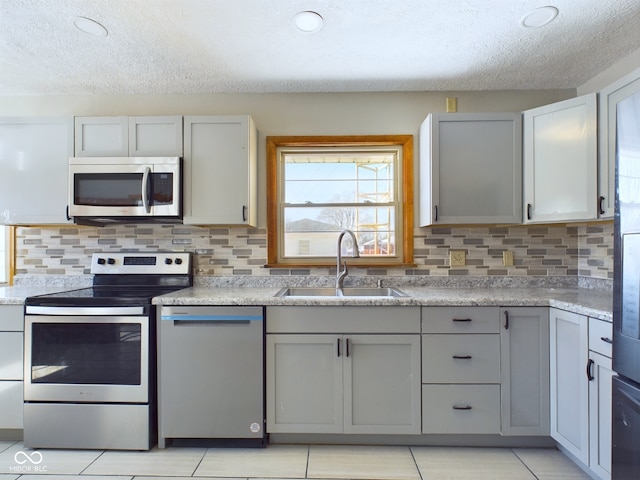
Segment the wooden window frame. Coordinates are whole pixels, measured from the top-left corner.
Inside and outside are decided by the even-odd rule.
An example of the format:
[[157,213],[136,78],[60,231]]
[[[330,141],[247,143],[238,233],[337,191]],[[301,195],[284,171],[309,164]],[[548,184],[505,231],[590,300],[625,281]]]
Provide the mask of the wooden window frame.
[[293,262],[283,262],[279,260],[278,250],[280,234],[278,230],[280,225],[279,212],[278,185],[279,180],[278,167],[278,148],[285,147],[352,147],[389,146],[401,146],[403,152],[400,184],[402,189],[401,196],[403,211],[399,229],[402,234],[402,255],[396,262],[381,262],[372,257],[371,260],[361,257],[353,266],[389,268],[387,267],[406,267],[413,266],[414,196],[413,185],[414,181],[413,170],[414,160],[412,135],[365,135],[361,136],[267,136],[266,141],[267,171],[267,263],[266,267],[289,268],[335,266],[335,260],[328,258],[326,262],[320,263],[304,263],[303,259]]

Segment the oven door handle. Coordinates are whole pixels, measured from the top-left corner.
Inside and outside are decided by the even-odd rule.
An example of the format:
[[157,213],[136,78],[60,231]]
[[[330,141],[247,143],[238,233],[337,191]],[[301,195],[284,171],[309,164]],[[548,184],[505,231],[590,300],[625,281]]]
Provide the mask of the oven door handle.
[[64,315],[69,316],[81,316],[85,315],[106,316],[137,315],[144,314],[144,306],[100,307],[75,307],[53,306],[31,306],[27,305],[25,308],[25,314],[45,315],[58,316]]

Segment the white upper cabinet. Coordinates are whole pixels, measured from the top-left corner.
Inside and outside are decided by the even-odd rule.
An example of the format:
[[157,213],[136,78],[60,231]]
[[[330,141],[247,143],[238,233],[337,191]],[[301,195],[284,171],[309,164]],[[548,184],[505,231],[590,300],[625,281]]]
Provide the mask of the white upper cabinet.
[[536,223],[590,220],[597,218],[597,97],[595,93],[524,111],[524,223]]
[[255,226],[257,222],[257,130],[250,116],[228,116],[184,116],[185,153],[184,158],[184,223],[200,225],[236,225]]
[[66,214],[68,197],[68,158],[73,155],[73,117],[0,117],[0,195],[0,224],[60,224],[71,223]]
[[422,124],[420,130],[420,226],[436,224],[473,224],[522,223],[522,115],[518,113],[435,113],[429,115]]
[[131,156],[183,156],[182,116],[144,116],[138,117],[116,116],[114,117],[75,117],[75,157],[87,157],[112,156],[116,157]]
[[598,214],[600,218],[612,218],[614,213],[615,187],[616,124],[617,103],[640,91],[640,68],[605,88],[599,93],[599,160],[598,183]]

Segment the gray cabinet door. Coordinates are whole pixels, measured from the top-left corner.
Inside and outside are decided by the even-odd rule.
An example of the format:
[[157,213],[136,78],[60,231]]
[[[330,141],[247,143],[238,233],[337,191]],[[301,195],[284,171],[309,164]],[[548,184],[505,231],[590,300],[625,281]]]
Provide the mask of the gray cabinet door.
[[73,117],[1,117],[0,122],[0,207],[0,224],[12,225],[27,224],[61,224],[70,223],[70,219],[66,216],[68,201],[68,158],[73,155]]
[[501,373],[502,435],[549,435],[549,310],[545,307],[511,307],[501,309],[502,326],[500,335],[501,345]]
[[420,225],[443,224],[505,223],[521,223],[522,185],[522,115],[518,113],[440,113],[429,115],[422,125],[420,131]]
[[586,466],[589,462],[589,450],[588,383],[585,371],[588,355],[588,317],[554,308],[550,308],[550,358],[551,436]]
[[124,116],[112,116],[108,117],[75,117],[75,157],[97,157],[106,156],[125,157],[129,155],[128,128],[128,117]]
[[184,116],[184,224],[211,225],[215,224],[255,226],[257,222],[257,131],[252,119],[247,116]]
[[267,433],[339,433],[343,431],[343,402],[342,365],[343,345],[338,343],[342,338],[337,335],[271,334],[266,336],[267,424]]
[[589,443],[589,463],[590,469],[603,479],[611,478],[611,444],[612,438],[611,434],[612,418],[612,379],[614,374],[611,359],[597,353],[590,351],[589,358],[592,363],[590,369],[593,379],[589,381]]
[[524,111],[523,143],[524,147],[524,223],[588,220],[597,218],[597,108],[595,93]]
[[136,117],[118,116],[109,116],[105,117],[75,117],[75,157],[100,157],[153,156],[183,156],[183,135],[182,116],[140,116]]
[[599,218],[613,218],[614,212],[615,188],[615,163],[617,119],[617,104],[640,90],[640,68],[603,89],[599,93],[598,138],[599,155],[598,162],[598,212]]
[[183,156],[183,129],[182,116],[141,116],[141,117],[129,117],[129,137],[128,141],[129,145],[129,156]]
[[420,399],[420,335],[351,335],[344,337],[345,350],[343,358],[344,366],[344,433],[417,434],[421,432]]

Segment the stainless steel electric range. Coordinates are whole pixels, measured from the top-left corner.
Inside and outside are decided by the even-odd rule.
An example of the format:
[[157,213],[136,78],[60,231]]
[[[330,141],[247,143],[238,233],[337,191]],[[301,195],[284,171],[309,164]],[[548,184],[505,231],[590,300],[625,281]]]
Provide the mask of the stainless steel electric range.
[[153,297],[192,286],[193,282],[190,253],[137,253],[99,253],[92,256],[91,271],[94,275],[93,287],[26,298],[25,302],[24,397],[24,446],[34,448],[61,448],[147,450],[155,444],[157,437],[156,350],[155,309],[151,302]]

